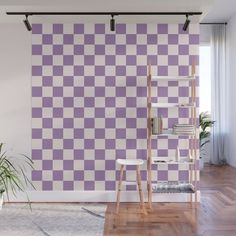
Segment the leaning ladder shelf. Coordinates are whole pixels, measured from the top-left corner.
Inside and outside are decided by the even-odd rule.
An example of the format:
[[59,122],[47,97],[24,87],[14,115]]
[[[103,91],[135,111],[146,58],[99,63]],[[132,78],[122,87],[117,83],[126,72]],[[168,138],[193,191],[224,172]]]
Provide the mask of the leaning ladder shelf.
[[[193,62],[192,68],[192,72],[190,76],[153,76],[151,72],[151,66],[149,63],[148,70],[148,79],[147,83],[148,87],[148,97],[147,101],[148,113],[148,138],[147,142],[148,154],[147,168],[148,172],[148,182],[147,186],[148,190],[148,202],[150,209],[152,206],[152,196],[153,192],[152,175],[152,165],[156,165],[183,164],[188,166],[189,174],[189,183],[192,187],[192,191],[185,191],[185,193],[190,193],[190,201],[193,202],[192,194],[195,194],[194,200],[197,202],[197,169],[196,165],[197,155],[197,121],[196,114],[197,116],[196,99],[196,84],[195,69],[195,65]],[[152,134],[152,110],[160,108],[189,108],[191,111],[191,123],[194,127],[195,131],[193,135],[187,135],[191,142],[190,149],[191,157],[191,161],[187,162],[160,161],[156,161],[160,157],[152,157],[152,148],[151,143],[153,138],[164,136],[171,137],[177,137],[186,136],[186,134],[174,134],[171,129],[167,129],[161,134]],[[191,89],[191,103],[184,104],[172,103],[152,103],[152,81],[186,81],[190,83]],[[164,192],[169,193],[178,192],[173,190],[168,191],[165,187],[166,191],[162,191],[158,188],[155,192],[159,193]]]

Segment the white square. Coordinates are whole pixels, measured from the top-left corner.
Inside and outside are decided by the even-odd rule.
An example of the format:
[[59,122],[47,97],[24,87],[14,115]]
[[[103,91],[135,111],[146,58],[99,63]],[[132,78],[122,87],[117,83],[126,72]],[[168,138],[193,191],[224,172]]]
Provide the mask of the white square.
[[52,118],[53,116],[52,108],[47,108],[43,107],[42,110],[42,116],[45,118]]
[[53,144],[53,149],[62,149],[63,147],[63,140],[61,139],[54,139],[52,140]]
[[53,88],[51,87],[41,87],[43,88],[42,91],[42,97],[53,97]]
[[63,35],[59,34],[54,34],[52,35],[53,39],[53,44],[56,45],[63,45],[64,44],[63,39]]
[[63,65],[64,61],[63,63],[63,56],[61,55],[57,55],[55,56],[54,54],[53,59],[53,64],[54,66]]
[[104,129],[105,127],[105,118],[96,118],[94,119],[95,123],[95,128],[100,128]]
[[82,118],[74,118],[74,128],[84,128],[84,119]]
[[95,149],[105,149],[105,139],[95,139]]
[[63,47],[63,54],[66,55],[74,55],[74,45],[68,45],[64,44]]
[[97,66],[104,66],[105,64],[105,56],[101,55],[95,55],[95,60],[94,64]]
[[73,129],[69,129],[65,128],[63,130],[63,138],[66,139],[73,139],[74,137],[74,133]]
[[84,172],[84,180],[87,181],[94,181],[95,179],[95,175],[94,171],[91,171],[87,170],[85,171]]

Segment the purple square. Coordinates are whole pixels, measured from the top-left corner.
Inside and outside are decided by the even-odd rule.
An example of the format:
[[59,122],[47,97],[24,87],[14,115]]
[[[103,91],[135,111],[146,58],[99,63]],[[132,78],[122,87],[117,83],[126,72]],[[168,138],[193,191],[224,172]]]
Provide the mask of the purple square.
[[42,76],[42,66],[32,66],[32,76]]
[[84,74],[84,66],[74,66],[74,75],[77,76],[83,76]]
[[105,150],[100,149],[96,149],[95,152],[95,159],[98,160],[105,160]]
[[155,34],[151,34],[147,35],[147,44],[152,44],[156,45],[157,43],[157,35]]
[[95,56],[93,55],[85,55],[84,58],[84,64],[87,65],[94,65],[95,63]]
[[63,56],[63,64],[66,65],[73,65],[74,63],[74,57],[70,55],[67,55]]
[[158,55],[167,55],[168,53],[168,46],[166,45],[158,45]]
[[71,86],[72,88],[74,80],[72,76],[64,76],[63,83],[64,86]]
[[32,159],[35,160],[42,160],[42,150],[33,149],[32,152]]
[[63,87],[53,87],[53,97],[62,97],[63,95]]
[[105,181],[105,190],[108,191],[114,191],[116,188],[116,182],[114,181]]
[[137,111],[136,114],[137,114],[137,118],[146,118],[147,116],[147,108],[142,108],[138,107],[136,111]]
[[49,191],[53,190],[53,182],[51,181],[43,181],[42,184],[42,190],[45,191]]
[[95,80],[94,76],[85,76],[84,79],[84,86],[94,86],[95,84]]
[[107,76],[105,81],[105,85],[110,87],[114,87],[116,83],[115,84],[116,78],[115,76]]
[[73,44],[74,42],[74,35],[72,34],[64,34],[63,39],[64,44]]
[[50,139],[43,139],[43,149],[52,149],[52,140]]
[[95,122],[94,123],[94,118],[85,118],[84,121],[84,128],[94,128]]
[[168,34],[168,24],[158,24],[157,26],[157,30],[158,34]]
[[168,65],[178,65],[179,60],[178,62],[178,56],[176,55],[169,55],[168,58]]
[[167,76],[168,74],[168,66],[158,66],[158,75],[161,76]]
[[73,170],[74,168],[74,161],[72,160],[64,160],[63,163],[63,170]]
[[95,75],[98,76],[104,76],[105,74],[105,66],[95,66]]
[[178,164],[171,164],[169,165],[168,166],[168,170],[178,170]]
[[126,86],[136,86],[136,77],[134,76],[127,76],[126,82]]
[[74,96],[77,97],[84,97],[84,88],[82,87],[74,87]]
[[116,161],[114,160],[105,160],[105,170],[115,170],[116,168]]
[[42,116],[42,108],[32,108],[32,118],[41,118]]
[[174,125],[178,123],[178,118],[168,118],[168,126],[169,128],[173,128]]
[[52,41],[52,35],[50,34],[45,34],[43,35],[42,36],[42,43],[46,45],[48,44],[52,44],[53,39]]
[[63,108],[53,108],[53,117],[55,118],[59,117],[63,117]]
[[32,139],[42,139],[42,129],[37,128],[39,129],[33,128],[32,131]]
[[124,45],[116,45],[116,55],[125,55],[126,53],[126,46]]
[[137,38],[136,34],[127,34],[126,37],[126,43],[129,44],[136,44]]
[[63,150],[58,149],[54,149],[56,150],[53,150],[53,160],[63,160]]
[[53,34],[63,34],[63,24],[53,24]]
[[95,168],[95,161],[93,160],[84,160],[84,169],[87,170],[94,170]]
[[134,97],[127,97],[126,100],[126,106],[129,107],[136,107],[136,98]]
[[124,87],[116,87],[116,97],[126,97],[126,88]]
[[137,138],[139,139],[143,139],[147,138],[147,129],[143,128],[138,128],[137,131]]
[[116,24],[116,33],[119,34],[126,34],[126,24]]
[[53,171],[53,180],[56,181],[63,180],[63,171]]
[[147,75],[147,66],[137,66],[137,76],[143,76]]
[[74,117],[79,118],[85,117],[84,116],[84,108],[74,108]]
[[95,55],[105,55],[105,45],[95,45]]
[[93,181],[84,181],[84,190],[87,191],[91,191],[95,190],[95,182]]
[[42,87],[32,87],[32,97],[42,97]]
[[52,128],[53,124],[52,119],[50,118],[43,118],[42,120],[43,128]]
[[87,149],[94,149],[95,144],[95,140],[93,139],[85,139],[84,142],[84,148]]
[[176,34],[169,34],[168,37],[168,44],[178,44],[178,37],[180,37]]
[[136,139],[127,139],[126,142],[126,149],[136,149],[137,147]]
[[32,45],[32,55],[42,55],[42,45]]
[[42,24],[32,24],[32,34],[42,34]]
[[74,170],[74,180],[77,181],[83,181],[84,179],[84,171],[80,171],[76,170],[75,172]]
[[78,129],[74,129],[74,138],[79,139],[83,139],[84,137],[84,129],[80,128],[82,129],[76,128]]
[[71,191],[74,190],[74,182],[72,181],[63,181],[63,190],[67,191]]
[[43,107],[52,107],[53,105],[52,98],[50,97],[44,97],[43,100]]
[[137,87],[137,96],[140,97],[146,97],[147,95],[147,87]]
[[124,108],[116,108],[116,117],[118,118],[122,118],[126,117],[126,109]]
[[32,181],[42,181],[42,171],[40,170],[41,171],[33,170],[32,171]]
[[115,118],[105,118],[105,128],[115,128],[116,123]]
[[56,139],[62,139],[63,137],[63,129],[59,128],[54,128],[53,131],[53,138]]
[[116,105],[116,101],[115,97],[106,97],[105,100],[105,106],[108,107],[115,107]]
[[136,65],[137,61],[136,60],[137,56],[131,55],[127,55],[126,58],[126,64],[129,65]]
[[105,144],[105,148],[108,149],[115,149],[115,139],[106,139]]
[[156,55],[148,55],[147,60],[149,62],[153,65],[157,65],[157,51],[155,51]]
[[97,129],[99,128],[95,129],[95,138],[98,139],[104,139],[105,137],[105,129]]
[[56,55],[62,55],[63,53],[63,46],[61,45],[53,45],[53,54]]
[[116,66],[116,75],[119,76],[125,76],[126,74],[126,66]]
[[53,169],[53,165],[52,160],[43,160],[42,163],[42,169],[45,170],[52,170]]
[[199,35],[197,34],[190,34],[189,37],[189,44],[199,44]]
[[185,118],[189,117],[189,109],[187,108],[180,108],[179,111],[179,117],[181,118]]
[[95,41],[94,36],[93,34],[85,34],[84,37],[84,44],[94,44]]
[[63,66],[53,66],[53,75],[56,76],[62,76],[63,74]]
[[82,45],[74,45],[74,54],[77,55],[83,55],[84,53],[84,46]]
[[73,118],[64,118],[63,121],[63,128],[73,128],[74,124],[74,122]]
[[72,139],[64,139],[63,142],[63,148],[66,149],[73,149],[74,147],[74,140]]
[[167,181],[168,179],[168,171],[163,170],[159,170],[158,173],[158,180],[161,181]]
[[114,55],[106,55],[105,58],[105,64],[108,65],[115,65],[116,64],[116,60]]
[[137,34],[147,34],[147,24],[137,24]]
[[85,97],[84,100],[84,106],[87,107],[94,107],[95,103],[95,98],[93,97]]
[[189,45],[179,45],[178,51],[179,49],[179,55],[188,55],[189,53]]
[[123,129],[119,128],[121,129],[116,129],[116,138],[119,139],[125,139],[126,137],[126,129]]
[[63,100],[63,106],[66,107],[73,107],[74,105],[74,98],[72,97],[64,97]]
[[126,128],[136,128],[136,118],[126,118]]
[[108,34],[110,35],[105,35],[105,43],[106,45],[115,44],[115,35]]
[[137,55],[146,55],[147,53],[147,45],[137,45]]
[[95,118],[104,118],[105,116],[105,108],[103,108],[97,107],[99,108],[95,108]]
[[105,34],[105,24],[95,24],[95,34]]
[[179,173],[179,181],[188,181],[189,177],[189,175],[188,170],[180,170]]
[[95,86],[95,97],[105,97],[105,87],[101,87],[97,86],[96,88]]
[[43,76],[42,81],[42,85],[45,86],[52,86],[53,83],[52,82],[53,77],[51,76]]
[[179,66],[179,75],[181,76],[185,76],[189,75],[189,66]]
[[77,160],[84,160],[84,150],[74,150],[74,159]]
[[97,170],[95,172],[95,180],[98,181],[104,181],[105,179],[105,171]]
[[84,24],[74,24],[74,34],[84,34]]

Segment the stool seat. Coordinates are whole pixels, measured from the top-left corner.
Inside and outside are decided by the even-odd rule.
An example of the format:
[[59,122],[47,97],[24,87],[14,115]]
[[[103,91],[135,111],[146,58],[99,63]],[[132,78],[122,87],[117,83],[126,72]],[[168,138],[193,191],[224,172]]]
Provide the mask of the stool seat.
[[133,165],[137,166],[145,164],[143,163],[145,162],[141,159],[118,159],[116,160],[118,164],[123,165]]

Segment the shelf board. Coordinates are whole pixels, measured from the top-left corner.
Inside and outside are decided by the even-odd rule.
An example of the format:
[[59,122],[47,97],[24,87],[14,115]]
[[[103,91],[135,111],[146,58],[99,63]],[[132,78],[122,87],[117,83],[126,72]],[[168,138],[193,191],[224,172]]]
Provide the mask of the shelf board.
[[173,129],[164,129],[162,134],[152,134],[153,137],[160,137],[164,136],[163,137],[167,136],[170,137],[168,136],[172,137],[187,136],[193,136],[196,134],[187,134],[183,133],[181,134],[177,134],[173,133]]
[[151,107],[154,108],[175,108],[173,107],[180,108],[190,108],[194,107],[194,104],[186,104],[170,103],[151,103]]
[[152,184],[152,192],[155,193],[193,193],[195,192],[195,188],[194,188],[193,184],[187,183],[189,184],[170,184],[165,183],[161,184]]
[[195,79],[195,76],[153,76],[151,77],[152,81],[156,81],[160,80],[165,81],[190,81]]
[[177,162],[178,161],[173,161],[169,159],[166,159],[169,157],[152,157],[152,164],[156,164],[160,165],[163,164],[167,165],[172,164],[177,164],[181,165],[182,164],[186,164],[188,165],[193,164],[192,158],[191,160],[190,158],[191,161],[188,160],[187,162],[186,158]]

